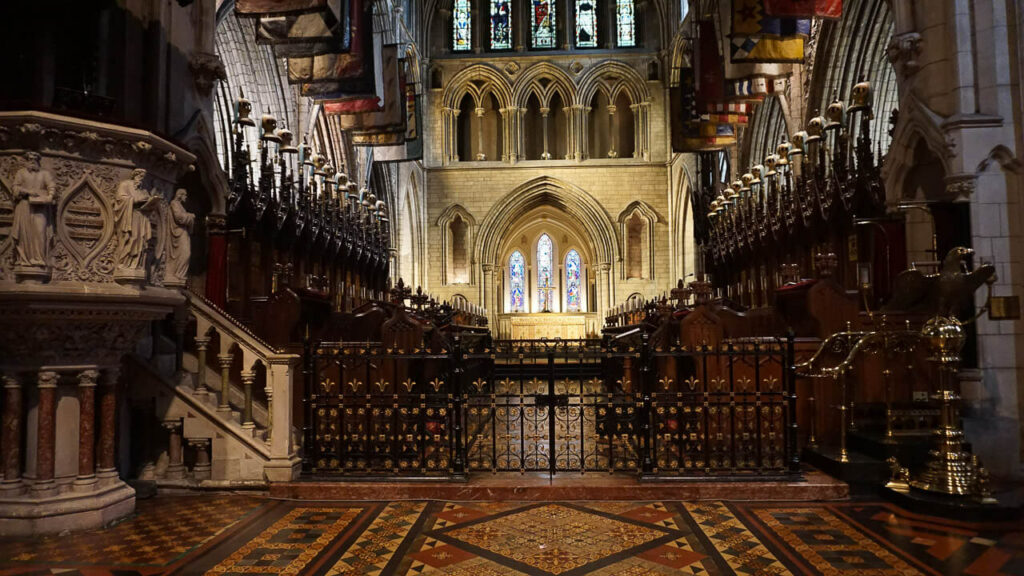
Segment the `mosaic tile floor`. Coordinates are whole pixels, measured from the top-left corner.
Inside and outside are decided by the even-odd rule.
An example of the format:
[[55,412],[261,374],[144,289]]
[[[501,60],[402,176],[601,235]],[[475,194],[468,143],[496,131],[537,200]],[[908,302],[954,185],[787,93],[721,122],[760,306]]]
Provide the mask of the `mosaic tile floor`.
[[0,539],[0,575],[61,574],[89,576],[178,574],[253,575],[423,575],[490,576],[532,575],[661,576],[680,574],[801,574],[911,575],[915,574],[1024,575],[1024,524],[970,524],[919,516],[879,502],[808,503],[636,502],[509,503],[501,502],[387,502],[341,503],[289,502],[237,495],[165,496],[139,502],[136,516],[104,530],[38,539]]

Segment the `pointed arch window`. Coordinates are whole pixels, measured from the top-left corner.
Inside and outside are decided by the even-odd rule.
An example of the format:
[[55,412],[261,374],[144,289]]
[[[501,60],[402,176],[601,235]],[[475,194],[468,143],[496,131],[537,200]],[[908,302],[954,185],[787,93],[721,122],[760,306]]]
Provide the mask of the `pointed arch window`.
[[553,246],[551,238],[546,233],[541,235],[537,245],[537,254],[536,265],[537,275],[538,307],[539,311],[554,311],[554,304],[551,300],[555,287],[553,275],[553,260],[552,256]]
[[565,258],[565,271],[566,309],[570,312],[578,312],[582,309],[581,280],[581,259],[579,254],[575,249],[571,249],[567,254]]
[[577,47],[592,48],[598,46],[597,23],[597,0],[576,0],[576,10],[575,43]]
[[512,35],[511,0],[490,0],[490,45],[492,50],[504,50],[511,49]]
[[636,47],[634,12],[634,0],[616,0],[616,21],[617,47]]
[[531,0],[532,4],[531,32],[532,36],[531,45],[534,48],[555,48],[557,40],[556,37],[556,1],[552,0]]
[[471,5],[470,0],[455,0],[453,7],[453,51],[467,51],[471,50],[472,45],[472,28]]
[[509,303],[511,312],[525,312],[526,274],[526,270],[525,259],[522,253],[518,251],[513,252],[509,259]]

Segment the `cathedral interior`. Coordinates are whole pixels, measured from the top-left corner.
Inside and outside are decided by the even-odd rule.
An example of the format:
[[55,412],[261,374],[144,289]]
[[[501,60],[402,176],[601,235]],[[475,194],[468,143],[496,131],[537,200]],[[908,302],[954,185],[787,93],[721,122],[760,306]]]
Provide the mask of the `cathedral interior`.
[[1024,2],[1015,0],[38,0],[0,6],[4,77],[0,100],[0,575],[308,574],[313,575],[1024,574],[1024,366],[1024,319]]

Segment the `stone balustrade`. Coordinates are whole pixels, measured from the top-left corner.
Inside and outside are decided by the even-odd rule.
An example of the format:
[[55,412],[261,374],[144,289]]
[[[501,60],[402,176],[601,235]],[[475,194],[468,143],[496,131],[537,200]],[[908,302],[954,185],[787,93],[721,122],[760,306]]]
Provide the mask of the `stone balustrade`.
[[264,392],[267,400],[266,411],[267,446],[269,450],[269,458],[264,466],[264,477],[270,481],[292,480],[299,475],[301,463],[297,447],[292,438],[292,381],[300,360],[299,355],[283,353],[263,341],[250,330],[236,321],[200,295],[189,294],[188,312],[196,321],[196,348],[198,367],[194,394],[208,394],[212,392],[205,380],[209,344],[214,341],[218,342],[217,358],[221,379],[218,388],[218,412],[230,413],[232,409],[230,401],[232,368],[238,355],[242,358],[240,377],[243,395],[241,410],[241,427],[252,432],[256,427],[254,420],[254,386],[258,369],[262,368],[266,375]]

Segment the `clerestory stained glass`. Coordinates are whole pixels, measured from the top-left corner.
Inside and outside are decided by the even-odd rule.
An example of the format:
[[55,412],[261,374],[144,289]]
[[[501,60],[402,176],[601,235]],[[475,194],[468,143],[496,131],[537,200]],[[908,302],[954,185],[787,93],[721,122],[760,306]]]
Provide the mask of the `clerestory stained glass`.
[[546,234],[542,234],[537,245],[537,258],[536,262],[537,278],[538,302],[540,311],[553,311],[554,309],[551,300],[551,296],[554,291],[553,277],[552,272],[553,267],[552,250],[552,242],[550,237]]
[[510,0],[491,0],[490,5],[490,45],[492,50],[502,50],[511,49],[512,37],[512,31],[511,4]]
[[597,24],[597,11],[596,0],[576,0],[576,26],[575,43],[577,47],[598,47]]
[[526,278],[525,259],[521,252],[515,250],[509,258],[509,291],[510,311],[515,312],[521,312],[525,311],[525,296]]
[[567,253],[565,260],[566,290],[566,307],[568,312],[579,312],[582,306],[581,285],[581,259],[579,254],[574,248]]
[[532,48],[552,48],[556,47],[556,2],[551,0],[531,0],[533,8],[532,21]]
[[634,12],[634,0],[616,0],[616,13],[617,47],[636,47]]
[[471,14],[471,9],[470,0],[455,0],[453,8],[453,51],[466,51],[471,50],[472,35]]

